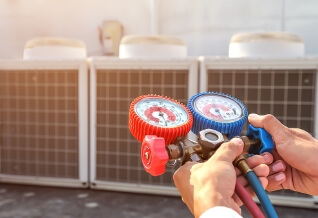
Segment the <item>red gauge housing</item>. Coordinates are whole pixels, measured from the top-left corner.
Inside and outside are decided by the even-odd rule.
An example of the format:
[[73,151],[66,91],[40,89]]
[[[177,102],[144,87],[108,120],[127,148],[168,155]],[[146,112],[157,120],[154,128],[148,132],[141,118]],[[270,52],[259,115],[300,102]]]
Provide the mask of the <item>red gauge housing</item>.
[[[144,95],[137,98],[131,103],[129,111],[129,128],[131,133],[138,141],[142,142],[146,135],[155,135],[164,138],[165,146],[175,141],[176,138],[182,136],[186,136],[190,130],[193,122],[193,118],[191,113],[188,108],[181,103],[176,100],[164,96],[154,95]],[[161,99],[172,102],[178,107],[182,108],[185,112],[189,118],[185,122],[180,125],[174,126],[168,126],[170,127],[165,126],[155,125],[149,122],[148,122],[139,115],[138,114],[135,109],[136,104],[140,101],[147,98],[152,99]],[[162,109],[167,115],[170,119],[174,119],[171,113],[164,108]],[[151,113],[151,110],[148,110],[147,113]],[[154,117],[152,121],[156,121]]]

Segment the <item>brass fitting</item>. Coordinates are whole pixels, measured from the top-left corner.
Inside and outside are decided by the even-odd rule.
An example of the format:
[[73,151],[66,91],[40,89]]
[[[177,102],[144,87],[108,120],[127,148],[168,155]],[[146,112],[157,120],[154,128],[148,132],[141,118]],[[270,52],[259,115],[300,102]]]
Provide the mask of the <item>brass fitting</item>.
[[240,138],[243,142],[244,143],[243,154],[249,153],[247,152],[249,151],[251,144],[250,139],[246,136],[238,136],[235,138]]
[[168,155],[169,155],[169,159],[171,160],[175,160],[183,156],[183,151],[182,147],[175,144],[170,144],[166,147],[167,151]]
[[234,166],[235,166],[241,170],[242,174],[246,175],[248,172],[253,171],[249,166],[247,163],[246,158],[244,154],[242,154],[238,156],[233,162]]
[[260,149],[261,142],[260,139],[251,139],[246,136],[238,136],[238,138],[240,138],[244,143],[243,154],[249,153],[258,154]]
[[221,144],[225,142],[223,135],[219,132],[211,129],[206,129],[199,132],[199,136],[198,140],[200,144],[204,147],[208,148],[209,149],[216,150]]
[[202,158],[198,155],[193,147],[188,147],[187,151],[191,160],[191,161],[196,162],[203,162]]

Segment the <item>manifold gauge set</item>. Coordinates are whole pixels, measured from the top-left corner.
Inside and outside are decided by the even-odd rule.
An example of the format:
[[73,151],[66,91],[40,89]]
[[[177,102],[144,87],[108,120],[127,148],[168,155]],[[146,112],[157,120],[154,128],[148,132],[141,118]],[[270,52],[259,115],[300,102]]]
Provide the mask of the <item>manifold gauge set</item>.
[[[238,99],[230,95],[219,92],[203,92],[192,96],[188,102],[187,106],[174,99],[168,97],[153,94],[143,95],[138,97],[132,101],[129,110],[129,121],[128,123],[131,134],[141,143],[141,151],[140,149],[141,160],[145,170],[153,176],[158,176],[164,174],[167,166],[174,165],[178,162],[182,164],[188,161],[203,162],[211,157],[220,145],[234,137],[240,137],[244,143],[244,153],[233,164],[238,167],[247,178],[264,207],[265,211],[269,217],[278,217],[269,202],[268,196],[264,197],[264,190],[260,190],[253,186],[254,180],[248,177],[255,177],[255,173],[250,174],[251,170],[244,168],[247,154],[259,154],[265,152],[271,152],[274,146],[271,136],[263,129],[248,125],[248,129],[245,135],[241,135],[244,126],[247,121],[248,111],[245,105]],[[254,217],[265,217],[258,208],[253,205],[246,195],[246,190],[243,194],[237,192],[237,186],[242,186],[236,183],[236,191],[247,208]],[[196,136],[196,140],[191,139],[188,136],[190,132]]]

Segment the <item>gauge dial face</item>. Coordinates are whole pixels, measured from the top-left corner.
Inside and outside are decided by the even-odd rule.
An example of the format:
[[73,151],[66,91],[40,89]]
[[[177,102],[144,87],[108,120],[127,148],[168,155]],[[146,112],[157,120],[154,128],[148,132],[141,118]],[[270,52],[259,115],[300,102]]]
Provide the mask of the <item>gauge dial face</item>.
[[188,121],[189,117],[187,111],[181,106],[167,99],[157,98],[145,98],[136,103],[135,108],[135,112],[144,120],[148,123],[152,125],[166,127],[174,127],[179,126],[184,124]]
[[222,96],[211,94],[209,95],[203,95],[198,97],[194,102],[194,108],[201,114],[209,119],[219,122],[232,122],[237,120],[241,118],[243,115],[242,107],[236,102],[232,99],[226,96]]

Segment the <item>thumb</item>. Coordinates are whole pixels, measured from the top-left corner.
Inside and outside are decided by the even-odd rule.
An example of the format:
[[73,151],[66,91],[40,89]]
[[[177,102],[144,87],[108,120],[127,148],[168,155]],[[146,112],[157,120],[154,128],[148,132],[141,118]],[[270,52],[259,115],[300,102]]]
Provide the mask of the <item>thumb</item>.
[[[222,161],[226,161],[232,163],[235,159],[236,157],[240,155],[243,151],[244,144],[242,140],[238,138],[234,138],[227,142],[222,144],[217,150],[213,156],[214,161],[215,160]],[[211,160],[212,158],[208,159]]]
[[273,116],[274,115],[269,114],[262,116],[255,114],[250,114],[248,118],[249,122],[254,126],[260,128],[264,128],[272,137],[275,143],[282,143],[289,135],[287,130],[288,128],[281,123],[278,119]]

